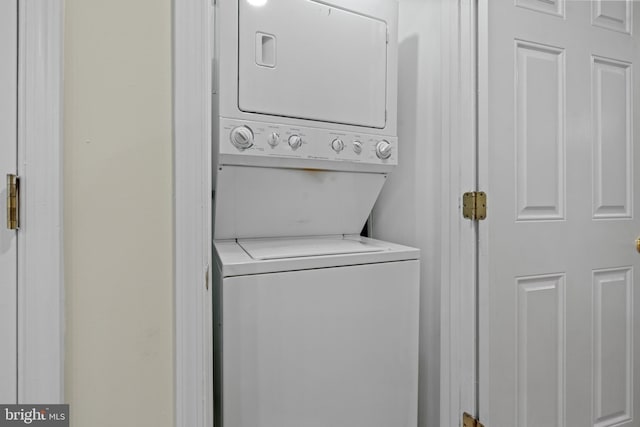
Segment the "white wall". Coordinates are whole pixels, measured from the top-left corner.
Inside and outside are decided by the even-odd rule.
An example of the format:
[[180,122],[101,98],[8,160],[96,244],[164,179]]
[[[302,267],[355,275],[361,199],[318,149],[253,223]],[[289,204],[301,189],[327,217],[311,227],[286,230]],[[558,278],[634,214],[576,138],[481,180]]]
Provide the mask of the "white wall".
[[440,38],[441,22],[441,0],[400,0],[399,31],[399,88],[398,111],[399,164],[388,180],[374,209],[373,218],[373,237],[421,248],[421,278],[419,412],[419,427],[440,427],[440,330],[441,242],[440,206],[441,194],[441,100],[440,77],[441,55]]
[[171,0],[66,0],[65,22],[64,185],[66,305],[65,392],[71,413],[72,427],[146,426],[161,427],[174,425],[173,367],[172,193],[171,88]]

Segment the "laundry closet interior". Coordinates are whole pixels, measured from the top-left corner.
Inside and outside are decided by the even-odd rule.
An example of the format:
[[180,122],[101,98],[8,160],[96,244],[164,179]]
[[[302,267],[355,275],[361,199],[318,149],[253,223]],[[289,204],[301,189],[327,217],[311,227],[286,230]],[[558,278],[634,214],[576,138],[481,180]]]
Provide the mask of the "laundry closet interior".
[[[312,424],[339,426],[417,425],[419,410],[426,417],[427,406],[417,398],[427,392],[427,366],[438,360],[425,354],[427,346],[437,356],[437,313],[428,311],[438,294],[424,285],[425,268],[437,267],[427,238],[425,248],[415,248],[425,231],[413,229],[418,223],[415,197],[408,192],[417,184],[400,182],[416,171],[416,146],[426,157],[431,129],[420,129],[426,123],[417,116],[416,81],[408,79],[402,61],[408,61],[416,79],[420,58],[418,42],[438,43],[410,29],[416,10],[427,16],[431,5],[413,1],[403,15],[399,2],[346,0],[325,2],[290,0],[239,0],[216,2],[213,95],[213,255],[214,417],[216,426],[288,426]],[[402,167],[408,171],[394,183],[388,184]],[[428,409],[438,412],[436,397]]]

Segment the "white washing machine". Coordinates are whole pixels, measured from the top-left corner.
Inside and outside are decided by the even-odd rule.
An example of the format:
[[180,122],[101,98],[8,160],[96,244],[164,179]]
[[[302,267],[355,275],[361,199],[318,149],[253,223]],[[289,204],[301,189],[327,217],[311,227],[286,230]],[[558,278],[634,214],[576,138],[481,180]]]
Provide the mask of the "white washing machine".
[[215,417],[217,426],[238,427],[416,427],[417,421],[419,282],[419,253],[416,249],[357,236],[325,236],[321,237],[228,240],[215,242],[217,270],[214,281],[214,328],[216,399]]

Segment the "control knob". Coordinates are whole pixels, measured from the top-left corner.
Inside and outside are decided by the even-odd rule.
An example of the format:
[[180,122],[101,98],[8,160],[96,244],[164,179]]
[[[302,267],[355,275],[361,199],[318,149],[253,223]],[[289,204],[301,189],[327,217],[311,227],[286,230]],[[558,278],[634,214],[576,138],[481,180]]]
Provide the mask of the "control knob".
[[377,157],[383,160],[390,158],[391,154],[392,148],[391,144],[387,141],[386,140],[382,140],[376,144],[376,153]]
[[238,149],[243,150],[249,148],[253,146],[254,136],[252,131],[249,127],[245,126],[238,126],[233,129],[230,134],[230,140],[233,145]]
[[362,150],[362,144],[361,142],[356,140],[356,141],[353,142],[353,151],[357,154],[361,154]]
[[279,134],[275,132],[274,132],[270,134],[267,140],[268,144],[272,147],[274,147],[278,145],[279,143]]
[[337,138],[333,140],[331,144],[332,149],[337,153],[341,152],[344,148],[344,144],[343,141]]
[[288,139],[288,143],[290,147],[294,150],[298,149],[302,144],[302,138],[298,135],[291,135]]

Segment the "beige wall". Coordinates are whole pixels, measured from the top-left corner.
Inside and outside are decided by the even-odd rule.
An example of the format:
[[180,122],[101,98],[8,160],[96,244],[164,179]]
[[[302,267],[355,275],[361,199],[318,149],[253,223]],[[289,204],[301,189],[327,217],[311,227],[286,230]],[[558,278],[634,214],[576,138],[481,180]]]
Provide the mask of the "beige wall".
[[65,25],[64,183],[66,304],[66,399],[71,405],[72,427],[148,426],[161,427],[173,425],[172,186],[171,108],[171,0],[66,0]]

